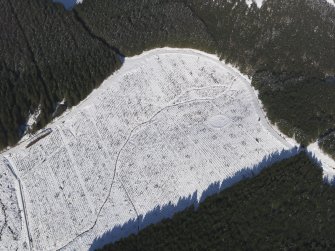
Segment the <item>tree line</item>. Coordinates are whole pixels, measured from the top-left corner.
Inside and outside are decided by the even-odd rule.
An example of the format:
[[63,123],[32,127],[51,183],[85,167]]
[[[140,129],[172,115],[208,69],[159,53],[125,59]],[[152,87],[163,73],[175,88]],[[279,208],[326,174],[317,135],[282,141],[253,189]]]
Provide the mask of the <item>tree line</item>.
[[258,176],[240,182],[236,185],[206,199],[197,209],[191,207],[162,222],[147,227],[137,233],[113,243],[109,244],[98,250],[105,251],[124,251],[213,250],[332,250],[335,246],[333,235],[335,228],[335,214],[334,210],[335,200],[335,188],[323,182],[322,170],[304,153],[300,154],[290,159],[282,161],[262,171]]
[[[282,130],[303,144],[316,140],[323,133],[334,126],[334,107],[329,100],[333,97],[334,86],[326,82],[326,77],[335,74],[334,8],[329,8],[324,1],[288,0],[267,0],[260,9],[253,3],[249,9],[244,0],[221,1],[205,0],[86,0],[71,11],[66,11],[60,4],[54,4],[49,0],[14,1],[4,0],[1,4],[0,29],[1,33],[0,42],[1,57],[0,62],[1,85],[0,90],[0,148],[15,144],[22,135],[28,116],[41,105],[42,111],[35,129],[41,128],[52,119],[59,101],[65,99],[68,106],[73,106],[83,99],[109,75],[121,66],[121,56],[131,56],[153,48],[166,46],[177,47],[189,47],[217,54],[227,62],[239,67],[241,71],[254,78],[253,85],[259,90],[261,98],[272,122],[277,123]],[[269,88],[269,82],[274,82],[281,88]]]

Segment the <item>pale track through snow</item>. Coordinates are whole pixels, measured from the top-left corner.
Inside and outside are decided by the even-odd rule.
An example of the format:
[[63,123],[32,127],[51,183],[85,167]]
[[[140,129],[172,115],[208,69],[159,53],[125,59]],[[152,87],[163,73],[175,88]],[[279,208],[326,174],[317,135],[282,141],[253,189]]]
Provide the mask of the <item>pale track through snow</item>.
[[5,206],[2,202],[0,198],[0,205],[2,213],[4,218],[4,222],[2,226],[0,226],[0,240],[1,242],[3,232],[5,228],[8,224],[7,219],[7,214],[5,210]]
[[[213,56],[195,50],[163,48],[150,51],[126,60],[122,68],[107,80],[81,103],[53,121],[49,126],[53,132],[29,148],[25,148],[27,141],[2,154],[12,162],[19,177],[23,179],[22,188],[29,195],[28,204],[23,200],[25,217],[30,224],[26,226],[31,233],[35,249],[57,250],[62,249],[87,249],[94,238],[117,225],[121,225],[131,218],[138,218],[156,205],[157,198],[162,194],[164,201],[158,203],[174,202],[181,196],[186,196],[195,190],[201,191],[212,182],[224,179],[242,168],[257,164],[263,157],[282,149],[290,149],[294,147],[275,132],[266,119],[260,107],[259,102],[248,80],[243,77]],[[137,166],[136,158],[143,158],[135,151],[132,155],[132,148],[140,138],[147,135],[143,140],[150,140],[155,137],[151,133],[157,134],[161,145],[147,145],[143,152],[162,146],[161,152],[167,155],[167,163],[177,156],[183,167],[198,164],[196,159],[185,160],[185,154],[190,151],[190,156],[197,155],[201,164],[194,172],[186,169],[171,180],[161,182],[172,190],[165,191],[161,186],[157,194],[151,192],[147,207],[140,200],[146,193],[139,178],[139,187],[132,183],[136,178],[131,179],[133,169],[124,168],[130,153]],[[190,130],[200,130],[204,124],[199,120],[200,126],[188,129],[187,124],[197,120],[197,116],[206,122],[208,116],[226,113],[227,125],[223,128],[211,129],[194,137]],[[208,141],[207,137],[218,135],[220,140],[230,128],[237,130],[235,144],[239,144],[240,137],[247,142],[246,149],[238,145],[231,147],[218,145],[210,152],[213,142]],[[176,132],[187,148],[178,151],[172,140]],[[164,124],[167,128],[161,130],[157,127],[165,118],[169,119],[172,114],[181,115]],[[242,160],[234,158],[236,147],[240,149]],[[137,98],[139,102],[139,111],[143,113],[132,117],[135,112]],[[241,128],[235,127],[231,119],[236,118],[241,124]],[[193,183],[201,173],[205,172],[204,180]],[[62,221],[54,214],[60,210],[64,212]],[[66,230],[63,237],[58,230],[58,223]],[[104,220],[111,212],[112,222],[108,224]],[[90,183],[100,179],[98,186],[92,188]],[[183,184],[183,175],[187,175],[189,185]],[[258,126],[249,131],[245,126],[249,124]],[[154,73],[148,71],[146,64],[156,69]],[[222,162],[225,155],[227,170],[223,169]],[[156,163],[158,155],[147,161]],[[227,148],[222,158],[217,153]],[[173,180],[177,179],[177,187],[171,187]],[[101,168],[101,178],[94,177]],[[37,191],[41,197],[41,202],[35,198]],[[34,183],[34,178],[45,183],[38,184]],[[207,170],[206,165],[210,165],[213,175]],[[258,134],[264,141],[255,141]],[[182,189],[186,185],[188,190],[176,190],[178,186]],[[55,210],[50,203],[58,203]],[[224,143],[229,143],[228,133]],[[56,216],[53,222],[47,219]],[[129,123],[122,126],[127,120],[129,116]],[[140,169],[139,173],[149,171]],[[130,81],[139,81],[139,85]],[[146,182],[152,182],[150,176]],[[75,219],[67,223],[66,219]],[[47,190],[42,187],[47,183]],[[176,74],[173,67],[179,70]],[[117,207],[121,201],[123,206]],[[37,229],[42,232],[36,234]],[[243,118],[244,111],[247,117]],[[74,178],[73,183],[68,181]],[[100,120],[105,117],[106,121]],[[82,222],[77,226],[78,221]]]
[[19,177],[17,175],[15,171],[11,162],[5,156],[4,158],[4,163],[13,175],[16,180],[17,180],[19,189],[19,193],[16,193],[19,195],[19,199],[23,208],[23,211],[24,225],[26,229],[27,233],[27,238],[29,246],[29,250],[33,250],[32,244],[31,241],[31,235],[29,230],[29,226],[27,217],[26,204],[24,197],[24,195],[21,181]]

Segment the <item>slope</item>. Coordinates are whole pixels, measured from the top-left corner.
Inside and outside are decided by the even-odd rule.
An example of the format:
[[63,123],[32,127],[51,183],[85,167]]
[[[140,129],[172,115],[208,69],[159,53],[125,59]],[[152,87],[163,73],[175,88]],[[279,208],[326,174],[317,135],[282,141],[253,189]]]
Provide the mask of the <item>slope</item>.
[[[227,186],[255,173],[270,163],[296,154],[298,150],[273,130],[265,118],[249,82],[214,56],[192,50],[162,49],[148,52],[134,58],[127,58],[122,68],[108,79],[85,100],[49,125],[47,129],[3,154],[0,158],[11,166],[23,186],[23,193],[17,195],[22,200],[31,238],[30,243],[34,250],[60,249],[71,250],[88,248],[96,237],[120,225],[146,215],[157,206],[176,205],[180,199],[197,191],[196,201],[202,199],[202,194],[212,183],[224,180]],[[135,224],[121,230],[113,238],[117,238],[162,218],[165,214],[154,214],[141,224],[135,220]],[[176,207],[171,213],[183,208]]]
[[137,234],[121,240],[113,244],[108,245],[98,250],[110,251],[191,250],[318,250],[332,250],[335,245],[333,237],[335,217],[334,211],[335,197],[334,187],[324,184],[321,170],[302,152],[300,155],[273,165],[265,170],[258,176],[240,183],[224,191],[205,200],[195,211],[192,207],[176,215],[170,219],[144,229]]

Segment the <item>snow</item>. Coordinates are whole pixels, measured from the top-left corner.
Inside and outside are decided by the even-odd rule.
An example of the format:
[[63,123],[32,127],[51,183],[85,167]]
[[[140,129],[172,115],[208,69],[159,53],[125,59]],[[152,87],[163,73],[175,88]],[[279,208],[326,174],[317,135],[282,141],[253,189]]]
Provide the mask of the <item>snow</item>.
[[[32,241],[25,245],[35,250],[86,250],[107,240],[115,240],[162,218],[169,216],[193,202],[202,199],[214,184],[223,182],[223,188],[238,181],[251,172],[247,169],[257,166],[263,168],[272,161],[289,156],[295,145],[288,142],[275,131],[266,119],[249,80],[239,74],[237,70],[223,63],[215,56],[194,50],[165,48],[152,50],[126,60],[121,69],[107,79],[82,102],[53,121],[43,132],[28,140],[0,155],[0,171],[5,172],[10,167],[15,174],[8,182],[13,189],[5,192],[3,203],[13,203],[14,207],[7,212],[18,215],[18,207],[23,215],[12,220],[12,224],[21,224],[21,238],[16,241],[7,239],[4,245],[22,245],[30,234]],[[12,202],[8,196],[16,199]]]
[[[245,0],[248,6],[251,7],[251,6],[253,2],[258,6],[256,7],[261,8],[265,0]],[[335,6],[335,1],[333,0],[326,0],[326,2],[333,6]]]
[[334,159],[329,156],[321,150],[318,144],[318,142],[314,142],[316,143],[311,144],[307,147],[307,151],[315,158],[319,161],[323,170],[323,176],[325,180],[331,183],[334,181],[335,177],[335,163]]
[[21,206],[16,193],[19,189],[19,185],[13,174],[7,166],[4,161],[0,161],[0,250],[28,250],[29,246],[28,245],[27,234],[25,224],[22,220],[23,216],[22,212],[20,210]]
[[22,140],[25,140],[31,136],[30,133],[33,127],[37,122],[41,112],[41,105],[39,105],[39,106],[35,111],[34,113],[30,114],[25,126],[23,127],[25,127],[23,135]]
[[326,0],[328,3],[334,6],[335,6],[335,1],[333,0]]
[[36,123],[41,111],[41,106],[39,106],[37,110],[32,114],[30,115],[28,119],[27,124],[28,129],[31,129],[34,124]]
[[215,116],[214,116],[208,119],[208,124],[210,127],[217,128],[222,128],[227,124],[229,123],[228,118],[223,115],[217,115]]
[[265,0],[246,0],[247,5],[250,7],[251,7],[251,5],[253,2],[256,3],[256,4],[259,9],[262,5],[264,1]]

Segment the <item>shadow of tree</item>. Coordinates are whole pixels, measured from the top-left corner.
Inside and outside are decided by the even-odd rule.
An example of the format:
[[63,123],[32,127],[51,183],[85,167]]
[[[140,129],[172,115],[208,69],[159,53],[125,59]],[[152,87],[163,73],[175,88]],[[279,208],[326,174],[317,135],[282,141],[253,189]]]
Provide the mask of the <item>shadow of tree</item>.
[[62,4],[65,8],[66,10],[70,10],[77,4],[77,0],[53,0],[53,2]]
[[[142,229],[149,225],[157,223],[163,219],[170,218],[176,213],[181,211],[191,206],[198,207],[199,203],[203,202],[206,198],[219,192],[231,186],[244,179],[250,178],[259,174],[262,170],[279,161],[292,157],[305,150],[304,148],[293,147],[294,148],[273,153],[265,157],[256,165],[242,169],[234,174],[233,176],[226,178],[222,181],[218,181],[211,184],[198,196],[198,191],[195,191],[194,193],[184,197],[179,198],[178,202],[174,204],[170,202],[164,205],[158,205],[144,215],[140,215],[138,218],[131,219],[122,225],[118,225],[113,228],[94,240],[89,250],[94,250],[102,247],[106,244],[115,242],[120,239],[128,236],[131,234],[135,234]],[[319,164],[321,164],[314,155],[308,154],[312,160]]]

